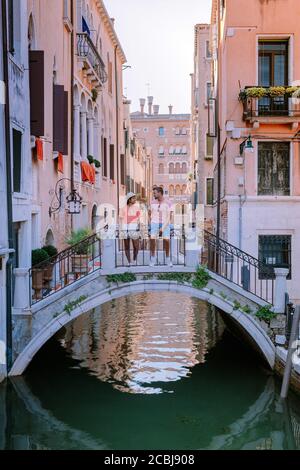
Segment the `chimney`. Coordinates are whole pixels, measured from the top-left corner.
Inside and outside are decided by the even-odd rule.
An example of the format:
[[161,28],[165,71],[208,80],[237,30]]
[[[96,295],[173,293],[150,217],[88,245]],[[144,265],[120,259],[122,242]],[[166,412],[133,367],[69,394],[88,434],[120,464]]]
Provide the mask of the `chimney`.
[[146,101],[145,99],[141,98],[140,101],[140,111],[143,115],[144,113],[144,108]]
[[154,114],[154,115],[158,115],[159,113],[159,105],[155,105],[153,106]]
[[172,105],[169,105],[169,115],[172,115],[173,107]]
[[152,112],[153,96],[148,96],[148,114],[151,115],[152,113]]

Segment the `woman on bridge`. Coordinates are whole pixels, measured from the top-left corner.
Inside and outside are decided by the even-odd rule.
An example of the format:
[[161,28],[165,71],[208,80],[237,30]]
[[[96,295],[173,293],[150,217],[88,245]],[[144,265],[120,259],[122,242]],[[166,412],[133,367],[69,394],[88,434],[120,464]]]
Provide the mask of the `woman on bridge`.
[[[139,240],[140,236],[140,228],[141,210],[135,194],[131,192],[129,192],[126,197],[127,202],[126,206],[122,209],[120,213],[121,225],[122,229],[128,233],[125,234],[124,241],[125,251],[129,266],[132,265],[136,265],[139,250],[140,242]],[[132,241],[133,249],[133,263],[131,263],[130,240]]]

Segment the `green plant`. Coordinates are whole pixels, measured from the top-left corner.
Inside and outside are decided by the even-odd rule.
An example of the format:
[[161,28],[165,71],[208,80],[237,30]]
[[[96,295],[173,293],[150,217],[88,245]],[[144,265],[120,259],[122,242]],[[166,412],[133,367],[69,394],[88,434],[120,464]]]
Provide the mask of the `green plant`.
[[58,252],[57,248],[52,245],[44,245],[42,249],[47,252],[50,258],[51,258],[57,255],[58,253]]
[[255,315],[258,319],[266,321],[267,323],[271,321],[269,320],[276,318],[277,316],[277,314],[276,313],[272,311],[272,307],[267,305],[268,306],[263,306],[258,309],[255,314]]
[[246,101],[247,97],[247,94],[245,89],[243,90],[241,90],[239,94],[239,101],[243,101],[242,102]]
[[270,87],[268,91],[269,91],[269,96],[274,97],[280,96],[284,96],[286,92],[286,88],[282,86],[272,86],[274,87]]
[[299,91],[300,91],[300,88],[296,86],[289,86],[291,87],[287,87],[285,91],[287,96],[291,97]]
[[84,242],[82,241],[84,240],[92,234],[92,233],[91,229],[87,228],[82,228],[84,229],[80,229],[71,232],[71,236],[66,240],[66,243],[71,246],[74,245],[79,244],[79,245],[75,247],[75,253],[78,255],[86,255],[90,253],[91,248],[88,241]]
[[88,155],[87,158],[90,164],[93,164],[94,162],[94,157],[92,155]]
[[49,254],[43,249],[34,249],[36,250],[32,250],[32,267],[33,267],[49,259]]
[[240,309],[245,313],[248,314],[250,314],[252,313],[252,311],[248,305],[244,306]]
[[154,275],[152,274],[148,274],[143,276],[143,280],[148,281],[146,280],[150,280],[154,278]]
[[207,270],[202,266],[198,266],[198,267],[194,276],[194,278],[192,282],[192,286],[198,289],[203,289],[208,283],[211,278]]
[[211,296],[212,295],[214,294],[214,290],[212,287],[209,292]]
[[95,102],[96,101],[98,96],[98,92],[96,88],[93,88],[91,91],[92,96],[92,100]]
[[127,273],[109,275],[108,274],[106,278],[108,283],[128,283],[136,281],[136,276],[134,273],[126,272]]
[[179,273],[170,273],[158,274],[157,279],[159,280],[174,281],[180,283],[178,284],[188,283],[190,282],[192,278],[192,274],[190,273],[181,273],[177,272]]
[[88,298],[86,297],[88,296],[80,296],[79,298],[66,304],[64,308],[64,312],[65,312],[70,315],[73,310],[81,303]]
[[241,304],[236,300],[234,300],[233,305],[233,310],[239,310],[241,308]]
[[250,87],[252,88],[247,88],[245,91],[247,98],[261,98],[267,96],[268,93],[266,89],[262,87]]
[[101,166],[101,164],[99,160],[95,159],[94,158],[94,163],[96,168],[100,168]]

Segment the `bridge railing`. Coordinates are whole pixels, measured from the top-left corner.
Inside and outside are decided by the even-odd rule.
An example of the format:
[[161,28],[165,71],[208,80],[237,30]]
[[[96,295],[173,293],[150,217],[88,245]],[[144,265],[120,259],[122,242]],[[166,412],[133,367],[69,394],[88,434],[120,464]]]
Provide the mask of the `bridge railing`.
[[138,266],[150,266],[150,261],[155,266],[167,266],[171,261],[174,266],[185,266],[185,250],[186,248],[184,227],[176,229],[172,227],[166,237],[158,236],[152,238],[147,228],[136,231],[132,231],[117,229],[115,240],[115,267]]
[[30,306],[45,298],[57,292],[81,278],[86,276],[92,272],[101,269],[101,240],[98,234],[93,234],[76,244],[66,249],[49,259],[33,267],[29,271],[29,286]]
[[204,230],[204,245],[202,251],[202,264],[206,264],[208,269],[223,277],[231,282],[238,285],[247,291],[270,303],[274,304],[274,268],[263,263],[259,260],[222,239],[218,238],[213,234]]

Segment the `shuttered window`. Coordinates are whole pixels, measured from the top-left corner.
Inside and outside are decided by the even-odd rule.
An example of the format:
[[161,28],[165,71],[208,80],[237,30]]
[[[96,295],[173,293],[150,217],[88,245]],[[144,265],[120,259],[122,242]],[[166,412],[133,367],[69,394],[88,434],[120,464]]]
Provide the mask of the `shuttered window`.
[[31,135],[38,136],[42,136],[45,134],[44,125],[44,98],[45,94],[44,87],[44,51],[29,51],[29,68],[30,90],[30,113],[31,131]]
[[107,165],[107,139],[102,137],[103,153],[102,151],[103,159],[103,176],[106,177],[108,176]]
[[19,130],[13,129],[13,191],[16,192],[20,193],[21,191],[21,182],[22,162],[22,134]]
[[110,144],[110,179],[113,180],[114,180],[114,145],[112,144]]
[[125,185],[125,156],[126,155],[122,154],[120,156],[120,173],[121,185]]
[[213,205],[214,199],[214,179],[212,178],[207,178],[206,181],[206,205]]
[[109,93],[112,93],[112,88],[113,84],[112,83],[112,63],[110,60],[108,63],[108,89]]
[[64,91],[64,114],[63,133],[63,152],[62,150],[63,155],[67,155],[68,153],[68,139],[69,135],[68,128],[68,103],[68,92],[66,91]]
[[258,147],[258,195],[275,195],[290,196],[290,144],[285,142],[259,142]]
[[54,85],[53,88],[53,151],[62,152],[64,142],[63,141],[63,133],[64,111],[64,87],[61,85]]

